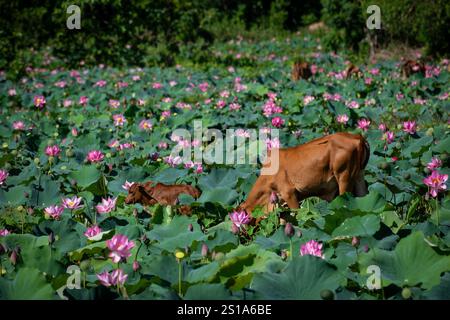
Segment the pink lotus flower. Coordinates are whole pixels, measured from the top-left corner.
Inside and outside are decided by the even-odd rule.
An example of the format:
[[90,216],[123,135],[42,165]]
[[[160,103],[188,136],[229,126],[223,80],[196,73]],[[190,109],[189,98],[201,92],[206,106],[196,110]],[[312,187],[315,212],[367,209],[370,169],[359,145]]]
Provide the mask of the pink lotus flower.
[[423,180],[424,184],[428,186],[430,188],[429,189],[428,193],[433,197],[437,197],[438,193],[438,192],[443,191],[447,189],[447,187],[445,183],[448,179],[448,175],[444,174],[442,175],[437,172],[439,171],[433,171],[431,175],[424,179]]
[[34,97],[34,105],[39,108],[41,109],[45,106],[46,102],[46,100],[44,96],[40,95]]
[[370,74],[375,75],[379,75],[380,73],[379,69],[377,68],[372,68],[369,72]]
[[276,117],[274,118],[273,118],[271,122],[272,122],[272,125],[278,128],[279,128],[286,122],[280,117]]
[[303,98],[303,102],[305,106],[309,104],[316,99],[315,98],[314,96],[310,96],[308,95]]
[[9,173],[8,172],[4,170],[0,170],[0,186],[3,185],[9,175]]
[[71,131],[71,132],[74,137],[78,136],[78,130],[76,128],[72,128]]
[[206,92],[208,90],[209,86],[210,85],[206,82],[199,84],[198,87],[202,92]]
[[9,234],[11,233],[6,229],[0,229],[0,237],[3,237],[8,235]]
[[59,81],[55,83],[55,86],[60,88],[64,88],[66,86],[66,82],[64,81]]
[[158,89],[162,88],[162,84],[158,82],[154,82],[156,83],[153,83],[152,88],[154,89]]
[[15,121],[17,122],[14,122],[12,126],[14,130],[22,131],[25,130],[25,126],[24,122],[20,121]]
[[64,107],[68,107],[72,105],[73,101],[69,99],[66,99],[63,101],[63,105]]
[[371,121],[368,120],[364,118],[359,120],[358,119],[357,126],[358,128],[363,130],[366,131],[367,131],[370,125]]
[[383,123],[381,123],[378,127],[378,129],[382,131],[383,132],[385,132],[387,130],[387,126]]
[[83,206],[80,204],[82,199],[81,197],[73,196],[75,197],[62,199],[62,203],[63,207],[67,209],[74,210],[82,208]]
[[94,85],[94,86],[103,87],[108,83],[104,80],[101,80],[97,81]]
[[353,100],[345,104],[349,107],[348,108],[354,109],[358,109],[360,106],[358,102]]
[[230,219],[233,224],[234,225],[239,229],[244,225],[248,224],[250,221],[250,216],[246,211],[242,210],[240,211],[233,211],[230,215]]
[[122,269],[117,269],[109,273],[106,271],[102,272],[104,273],[97,274],[97,277],[102,285],[107,287],[114,286],[123,286],[127,279],[128,275],[124,273]]
[[346,114],[341,114],[343,115],[338,115],[336,118],[337,122],[340,123],[344,124],[348,122],[349,118]]
[[221,109],[226,106],[226,102],[222,100],[219,100],[216,104],[217,108]]
[[104,159],[104,155],[101,151],[95,150],[93,150],[88,153],[87,160],[91,162],[91,163],[100,162]]
[[403,99],[404,97],[405,96],[401,93],[397,93],[396,96],[397,101],[399,101]]
[[169,82],[169,85],[172,87],[176,85],[177,83],[177,82],[172,80],[172,81]]
[[383,134],[382,140],[385,140],[387,144],[391,144],[394,140],[395,134],[393,132],[389,131],[388,131]]
[[127,121],[125,117],[121,114],[115,114],[114,116],[113,114],[114,125],[117,126],[123,126]]
[[368,77],[364,79],[364,83],[367,85],[371,85],[372,81],[372,78]]
[[439,158],[433,157],[431,161],[427,164],[427,168],[431,170],[434,170],[442,166],[442,162]]
[[58,220],[64,210],[64,207],[55,205],[54,206],[50,206],[44,209],[44,212],[49,216],[54,219]]
[[267,138],[265,141],[266,145],[268,150],[270,150],[274,148],[279,149],[280,147],[280,142],[278,138],[271,139]]
[[141,77],[138,75],[133,75],[132,78],[133,81],[137,81],[141,80]]
[[120,102],[119,100],[111,99],[109,101],[110,108],[111,107],[115,109],[119,107],[120,106]]
[[115,209],[117,198],[113,198],[109,197],[106,199],[102,198],[102,203],[96,206],[96,209],[99,214],[102,214],[109,213]]
[[118,148],[120,146],[120,142],[117,140],[112,140],[108,145],[108,147],[113,148]]
[[250,137],[250,132],[244,129],[239,129],[241,128],[237,129],[236,128],[235,135],[237,137],[251,138]]
[[324,259],[324,254],[323,256],[322,250],[323,244],[319,243],[314,240],[310,240],[305,244],[301,245],[300,252],[301,256],[307,255],[311,255],[315,256],[320,257],[323,259]]
[[124,184],[122,186],[123,189],[128,191],[131,186],[134,185],[134,182],[129,182],[126,180]]
[[229,106],[230,110],[239,110],[241,107],[241,105],[237,103],[231,103]]
[[168,144],[165,142],[159,142],[157,147],[160,149],[164,149],[163,150],[168,148]]
[[403,123],[403,131],[408,133],[412,135],[416,133],[416,122],[414,121],[407,121]]
[[56,145],[52,146],[47,146],[45,150],[45,154],[50,157],[50,156],[54,157],[57,157],[60,153],[61,152],[60,148]]
[[8,90],[8,95],[11,96],[15,96],[17,94],[15,89],[13,88],[12,88]]
[[83,97],[80,97],[79,102],[80,105],[86,105],[88,102],[89,98],[85,96],[81,96]]
[[171,112],[168,110],[164,111],[161,113],[162,120],[163,119],[165,119],[170,117],[171,116]]
[[123,259],[124,260],[131,256],[131,249],[135,246],[134,242],[129,240],[125,235],[118,234],[113,236],[110,240],[106,241],[106,244],[110,252],[109,256],[115,264],[119,262]]
[[92,238],[96,236],[102,232],[102,229],[96,225],[92,225],[94,226],[89,227],[84,234],[87,238]]
[[164,162],[165,162],[172,167],[176,167],[178,165],[182,163],[182,158],[178,156],[172,157],[172,155],[169,156],[164,158]]

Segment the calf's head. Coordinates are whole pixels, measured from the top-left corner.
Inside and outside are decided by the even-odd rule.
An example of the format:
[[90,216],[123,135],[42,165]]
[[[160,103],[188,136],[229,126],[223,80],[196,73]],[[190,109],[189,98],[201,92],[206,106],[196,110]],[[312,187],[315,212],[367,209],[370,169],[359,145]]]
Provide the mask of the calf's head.
[[157,202],[156,201],[156,200],[151,197],[146,190],[146,188],[143,184],[135,183],[130,187],[128,191],[128,195],[125,200],[125,203],[128,204],[140,203],[146,205],[151,205]]

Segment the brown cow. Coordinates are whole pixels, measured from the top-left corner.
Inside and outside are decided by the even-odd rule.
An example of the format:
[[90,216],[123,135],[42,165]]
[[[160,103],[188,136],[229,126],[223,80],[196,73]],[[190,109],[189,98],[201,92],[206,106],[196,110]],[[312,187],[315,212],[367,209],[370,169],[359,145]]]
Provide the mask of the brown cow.
[[304,62],[299,60],[294,63],[291,74],[291,78],[294,82],[300,79],[307,79],[311,77],[312,73],[309,66],[307,62]]
[[351,78],[352,75],[354,75],[359,78],[363,76],[363,74],[360,69],[356,66],[353,64],[351,62],[345,71],[346,80],[347,79]]
[[[336,133],[319,138],[298,146],[279,150],[279,169],[274,175],[259,175],[245,202],[238,207],[245,210],[250,214],[256,207],[261,206],[266,213],[274,210],[274,205],[270,200],[270,195],[274,192],[280,196],[291,209],[299,207],[299,201],[312,196],[316,196],[328,201],[333,200],[336,196],[350,191],[356,196],[363,196],[367,194],[367,186],[364,179],[364,169],[367,164],[370,153],[370,148],[366,140],[360,135],[345,133]],[[266,162],[262,167],[268,167],[271,162]]]
[[[186,194],[190,195],[194,198],[197,199],[201,194],[199,190],[189,185],[167,185],[159,183],[153,186],[153,182],[149,181],[144,184],[135,183],[128,189],[129,193],[125,201],[126,204],[140,203],[144,205],[153,205],[158,203],[162,205],[169,205],[173,206],[178,204],[178,196],[181,194]],[[180,211],[184,214],[190,214],[191,212],[189,206],[181,206]]]
[[412,74],[417,73],[421,73],[419,74],[425,75],[426,69],[424,64],[420,62],[412,60],[407,60],[402,66],[402,74],[404,78],[408,77]]

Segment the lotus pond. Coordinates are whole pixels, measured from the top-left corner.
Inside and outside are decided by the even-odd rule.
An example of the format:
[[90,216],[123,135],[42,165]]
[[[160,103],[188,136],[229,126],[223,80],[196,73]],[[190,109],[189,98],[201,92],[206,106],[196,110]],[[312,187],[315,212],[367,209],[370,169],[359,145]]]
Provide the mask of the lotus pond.
[[[364,75],[360,78],[345,79],[346,55],[319,51],[320,40],[306,34],[295,35],[256,43],[240,38],[228,43],[215,44],[214,56],[202,66],[181,65],[171,68],[132,68],[121,70],[103,66],[65,70],[64,63],[50,56],[36,56],[36,65],[27,67],[27,76],[16,82],[6,79],[4,71],[0,75],[0,299],[372,299],[450,299],[450,198],[446,189],[450,144],[448,115],[450,110],[448,60],[428,62],[426,76],[414,75],[406,79],[400,76],[400,61],[380,61],[360,67]],[[201,121],[203,128],[242,129],[236,134],[245,136],[248,129],[279,128],[279,138],[266,142],[272,145],[294,146],[329,133],[344,131],[364,134],[372,152],[365,173],[370,193],[359,199],[345,193],[329,203],[314,197],[303,201],[300,209],[289,211],[281,206],[257,227],[246,225],[232,228],[230,215],[244,199],[258,176],[260,166],[256,164],[234,164],[182,163],[169,155],[174,146],[183,142],[172,132],[181,128],[192,131],[195,119]],[[203,192],[200,198],[180,197],[180,203],[193,206],[192,216],[179,215],[176,207],[124,205],[129,183],[147,181],[193,184]],[[312,66],[313,78],[292,82],[290,75],[293,60],[300,52]],[[191,140],[193,145],[204,148],[211,142]],[[280,225],[280,215],[290,224]]]

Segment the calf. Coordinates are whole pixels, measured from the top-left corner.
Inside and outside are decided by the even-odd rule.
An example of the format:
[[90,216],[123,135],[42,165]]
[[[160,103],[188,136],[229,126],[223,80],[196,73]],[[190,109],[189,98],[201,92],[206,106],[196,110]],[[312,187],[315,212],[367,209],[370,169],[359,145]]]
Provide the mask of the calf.
[[[259,175],[245,202],[240,205],[240,209],[244,209],[250,214],[258,206],[262,207],[265,212],[273,211],[274,205],[270,198],[271,193],[277,194],[292,209],[299,207],[299,201],[312,196],[316,196],[330,202],[337,196],[350,191],[356,196],[363,196],[367,194],[367,186],[364,179],[364,169],[369,159],[370,149],[366,140],[360,135],[345,133],[335,133],[298,146],[279,150],[279,169],[274,175]],[[266,162],[262,167],[268,167],[271,162]]]
[[[144,184],[134,183],[129,189],[129,193],[125,201],[126,204],[139,203],[146,205],[153,205],[158,203],[162,205],[169,205],[173,206],[178,204],[178,198],[180,194],[186,194],[190,195],[194,198],[197,199],[201,194],[199,190],[189,185],[167,185],[159,183],[153,186],[153,182],[149,181]],[[180,211],[184,214],[190,214],[191,210],[188,206],[181,206]]]

